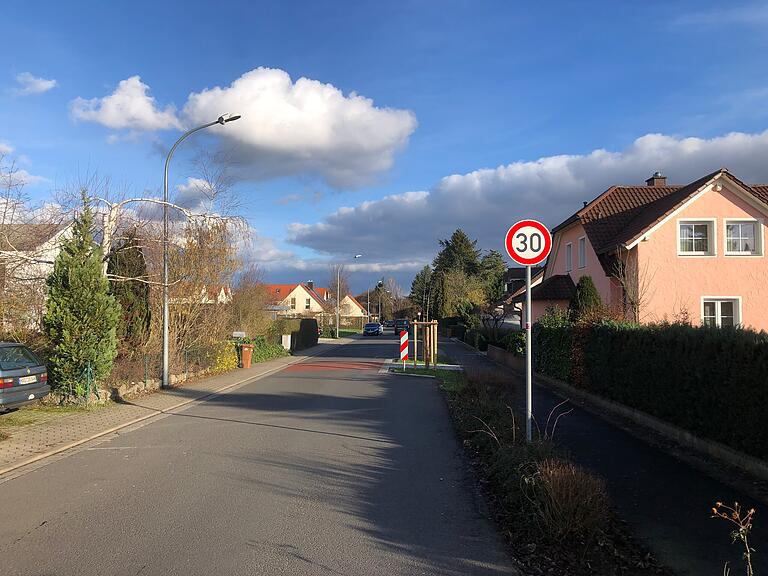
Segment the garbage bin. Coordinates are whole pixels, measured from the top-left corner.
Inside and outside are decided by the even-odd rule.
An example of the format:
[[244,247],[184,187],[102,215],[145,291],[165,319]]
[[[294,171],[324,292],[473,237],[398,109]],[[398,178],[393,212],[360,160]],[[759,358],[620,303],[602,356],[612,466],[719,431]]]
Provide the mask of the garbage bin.
[[251,344],[241,344],[241,364],[243,368],[249,368],[251,367],[253,348],[255,347]]

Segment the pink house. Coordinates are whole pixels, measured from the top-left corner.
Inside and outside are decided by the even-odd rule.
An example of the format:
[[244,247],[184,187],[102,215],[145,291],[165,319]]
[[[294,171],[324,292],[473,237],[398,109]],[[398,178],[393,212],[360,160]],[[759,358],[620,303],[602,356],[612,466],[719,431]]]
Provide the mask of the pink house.
[[739,325],[768,331],[768,260],[765,255],[766,221],[768,217],[768,185],[746,185],[724,168],[686,185],[666,185],[666,179],[658,172],[646,181],[646,186],[613,186],[553,229],[553,246],[541,283],[531,290],[533,320],[537,319],[549,306],[566,307],[581,275],[591,275],[604,303],[628,317],[645,322],[688,318],[694,324],[725,326]]

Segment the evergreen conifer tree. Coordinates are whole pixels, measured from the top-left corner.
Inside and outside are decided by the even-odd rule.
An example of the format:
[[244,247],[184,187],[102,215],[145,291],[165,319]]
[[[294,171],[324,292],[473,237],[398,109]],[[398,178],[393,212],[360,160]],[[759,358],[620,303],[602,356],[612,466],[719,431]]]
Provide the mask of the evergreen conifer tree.
[[143,344],[148,332],[150,319],[149,284],[136,280],[126,280],[132,278],[147,278],[147,268],[145,259],[134,229],[127,234],[121,246],[110,255],[108,263],[107,272],[112,277],[116,277],[110,281],[112,291],[121,307],[121,320],[118,324],[117,333],[118,338],[130,346]]
[[584,275],[579,280],[576,286],[575,292],[569,306],[573,319],[578,320],[588,313],[602,306],[601,298],[590,275]]
[[110,373],[116,353],[116,329],[121,309],[110,291],[109,282],[103,274],[101,249],[93,242],[93,216],[87,195],[83,192],[83,211],[75,220],[72,237],[64,242],[54,265],[54,270],[47,280],[48,296],[44,325],[51,346],[50,369],[54,389],[63,395],[71,397],[81,397],[86,396],[90,382],[101,380]]

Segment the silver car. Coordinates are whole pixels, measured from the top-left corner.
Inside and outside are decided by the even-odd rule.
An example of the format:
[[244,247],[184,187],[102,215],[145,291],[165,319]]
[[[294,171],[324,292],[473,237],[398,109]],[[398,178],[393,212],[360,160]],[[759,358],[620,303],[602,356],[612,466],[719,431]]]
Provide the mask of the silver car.
[[46,367],[40,359],[28,348],[18,343],[0,342],[0,412],[31,403],[50,394]]

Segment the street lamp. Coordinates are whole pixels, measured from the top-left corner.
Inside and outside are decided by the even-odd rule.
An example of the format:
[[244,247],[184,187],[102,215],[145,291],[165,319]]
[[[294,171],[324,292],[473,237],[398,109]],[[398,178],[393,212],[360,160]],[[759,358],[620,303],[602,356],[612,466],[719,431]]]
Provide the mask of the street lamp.
[[226,123],[240,119],[240,115],[231,115],[227,117],[220,116],[217,120],[191,129],[184,133],[172,146],[165,161],[163,187],[163,334],[162,341],[163,345],[162,358],[162,387],[167,388],[169,384],[169,307],[168,284],[169,259],[168,248],[169,241],[168,234],[169,223],[168,212],[169,199],[168,190],[168,171],[170,161],[178,145],[189,136],[194,133],[217,124],[223,125]]
[[[339,338],[340,318],[340,275],[341,265],[337,265],[337,291],[336,314],[336,338]],[[364,255],[360,254],[354,255],[354,259],[360,258]]]

